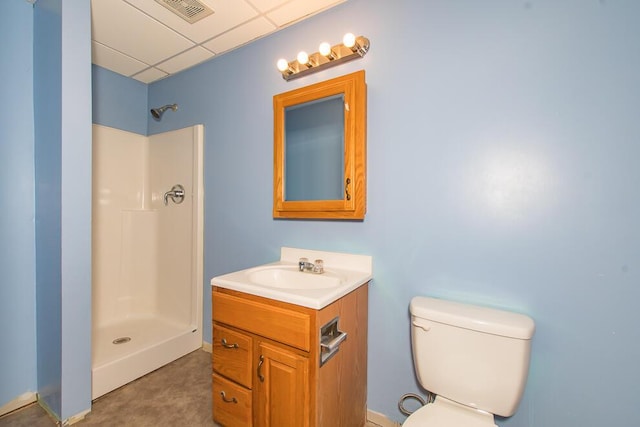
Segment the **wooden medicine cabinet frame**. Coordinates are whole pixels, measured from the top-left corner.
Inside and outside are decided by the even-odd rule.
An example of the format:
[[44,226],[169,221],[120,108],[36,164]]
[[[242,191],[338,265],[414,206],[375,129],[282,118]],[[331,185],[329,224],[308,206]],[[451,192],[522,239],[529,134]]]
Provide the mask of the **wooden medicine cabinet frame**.
[[[274,189],[273,218],[322,219],[340,219],[363,220],[366,212],[366,115],[367,101],[365,72],[363,70],[277,95],[273,97],[274,114]],[[332,200],[285,200],[285,108],[339,95],[344,95],[344,189],[342,199]]]

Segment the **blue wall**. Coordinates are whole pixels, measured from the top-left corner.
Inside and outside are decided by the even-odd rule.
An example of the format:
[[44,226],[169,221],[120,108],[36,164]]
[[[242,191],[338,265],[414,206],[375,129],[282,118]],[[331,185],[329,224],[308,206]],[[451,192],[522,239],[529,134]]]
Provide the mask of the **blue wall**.
[[[38,392],[41,401],[63,420],[90,409],[91,383],[91,120],[90,7],[86,0],[40,0],[35,7],[23,0],[9,0],[0,16],[0,32],[9,43],[2,49],[0,79],[5,110],[0,117],[0,176],[6,184],[0,235],[0,266],[2,273],[0,292],[0,407],[29,392]],[[131,91],[138,88],[142,110],[146,109],[146,85],[128,82],[125,86]],[[146,118],[144,111],[137,116],[139,129],[146,133]]]
[[42,2],[34,11],[34,68],[35,152],[36,260],[36,297],[38,361],[37,365],[39,398],[57,415],[61,415],[62,372],[61,349],[62,340],[61,319],[62,314],[61,233],[61,155],[62,149],[61,120],[61,74],[62,70],[61,21],[62,7],[61,0]]
[[35,189],[36,306],[37,370],[39,399],[57,416],[63,420],[90,409],[91,399],[91,82],[90,3],[82,0],[41,0],[36,4],[33,16],[34,28],[34,61]]
[[92,91],[94,99],[92,119],[94,123],[144,135],[147,135],[147,119],[150,115],[147,103],[147,95],[148,85],[94,65],[92,69]]
[[0,61],[0,90],[6,110],[0,115],[0,182],[4,183],[12,193],[2,198],[0,221],[0,270],[2,274],[0,281],[0,358],[0,407],[25,392],[37,392],[36,372],[35,301],[34,159],[33,80],[33,7],[25,1],[10,1],[3,4],[4,9],[0,16],[0,39],[12,41],[3,45]]
[[[417,391],[410,351],[408,303],[414,295],[432,295],[529,313],[537,322],[529,381],[518,414],[497,424],[507,426],[590,426],[639,424],[640,414],[635,405],[640,354],[637,302],[640,298],[640,185],[640,121],[637,114],[640,95],[640,3],[631,1],[603,2],[578,0],[517,2],[500,0],[414,1],[350,0],[345,4],[288,29],[182,73],[149,85],[149,105],[180,104],[180,110],[164,115],[162,122],[149,121],[149,134],[199,123],[205,123],[205,280],[226,272],[277,259],[281,245],[373,255],[375,276],[370,292],[369,407],[398,420],[404,419],[395,406],[402,393]],[[368,213],[364,222],[294,221],[272,220],[272,95],[349,72],[366,68],[368,87]],[[289,83],[281,79],[274,65],[278,57],[293,58],[299,50],[314,51],[323,39],[335,44],[347,30],[370,37],[371,49],[365,59]]]
[[61,200],[62,213],[61,217],[62,329],[62,397],[61,420],[91,410],[91,356],[92,352],[91,301],[91,251],[92,219],[91,215],[92,197],[92,84],[91,51],[91,23],[90,2],[83,0],[64,0],[63,5],[61,40],[62,44],[61,109],[62,113]]

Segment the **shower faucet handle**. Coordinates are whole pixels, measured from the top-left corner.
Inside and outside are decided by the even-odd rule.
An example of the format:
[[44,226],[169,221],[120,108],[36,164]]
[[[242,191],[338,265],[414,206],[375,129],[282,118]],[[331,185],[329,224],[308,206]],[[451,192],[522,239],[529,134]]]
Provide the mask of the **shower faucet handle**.
[[168,199],[170,196],[174,203],[179,204],[184,201],[185,193],[184,187],[179,184],[175,184],[171,189],[171,190],[164,193],[164,204],[168,206]]

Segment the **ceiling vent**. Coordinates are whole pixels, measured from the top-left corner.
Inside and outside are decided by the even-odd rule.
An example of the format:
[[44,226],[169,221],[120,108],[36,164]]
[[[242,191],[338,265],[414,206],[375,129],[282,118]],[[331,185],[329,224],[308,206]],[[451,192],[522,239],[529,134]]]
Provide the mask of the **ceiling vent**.
[[158,3],[162,5],[186,21],[192,24],[214,13],[214,11],[206,5],[197,0],[154,0]]

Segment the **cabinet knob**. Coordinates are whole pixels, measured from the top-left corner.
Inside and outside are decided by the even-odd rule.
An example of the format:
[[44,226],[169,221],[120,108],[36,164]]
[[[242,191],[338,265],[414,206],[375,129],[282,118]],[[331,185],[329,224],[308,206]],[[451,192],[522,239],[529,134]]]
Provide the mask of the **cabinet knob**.
[[351,196],[349,192],[349,188],[348,187],[351,182],[350,178],[348,178],[346,179],[345,188],[346,200],[349,201],[351,200]]

